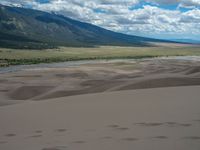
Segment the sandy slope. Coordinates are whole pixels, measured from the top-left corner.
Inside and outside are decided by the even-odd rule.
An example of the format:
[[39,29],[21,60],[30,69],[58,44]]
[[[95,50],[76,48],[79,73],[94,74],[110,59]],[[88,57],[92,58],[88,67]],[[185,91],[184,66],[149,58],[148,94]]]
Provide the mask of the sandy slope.
[[0,73],[0,150],[128,150],[132,149],[141,150],[198,150],[200,147],[200,75],[200,63],[199,59],[173,59],[162,59],[115,61],[107,61],[90,64],[84,64],[76,66],[55,66],[39,68],[27,68],[18,72]]
[[151,59],[149,60],[138,60],[108,61],[104,61],[91,64],[86,64],[75,66],[48,67],[42,68],[27,68],[18,72],[13,72],[0,74],[0,106],[19,103],[29,100],[46,100],[56,98],[83,94],[104,92],[113,91],[126,90],[150,88],[167,87],[181,86],[200,85],[200,61],[196,60],[172,59]]
[[186,87],[178,87],[136,90],[113,92],[109,93],[93,94],[60,98],[47,101],[28,101],[20,104],[0,107],[0,149],[3,150],[128,150],[132,149],[141,150],[198,150],[200,147],[200,99],[200,86],[190,86]]

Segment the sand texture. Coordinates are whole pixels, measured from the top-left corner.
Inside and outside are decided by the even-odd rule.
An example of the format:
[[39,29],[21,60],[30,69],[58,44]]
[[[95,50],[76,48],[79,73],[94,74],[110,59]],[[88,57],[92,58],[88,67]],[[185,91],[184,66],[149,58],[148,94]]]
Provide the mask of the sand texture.
[[0,106],[24,102],[28,100],[45,100],[62,97],[85,94],[115,91],[126,90],[151,88],[168,87],[181,86],[200,85],[200,61],[183,60],[169,59],[148,59],[150,60],[126,61],[114,61],[116,62],[108,61],[91,64],[85,64],[76,66],[66,67],[65,66],[59,67],[27,68],[23,70],[15,72],[1,73],[0,76]]
[[139,150],[199,150],[200,144],[200,61],[196,60],[174,59],[146,59],[148,60],[106,61],[95,63],[72,66],[26,68],[18,71],[0,73],[0,150],[130,150],[134,149]]
[[162,88],[124,91],[105,93],[74,96],[55,99],[47,101],[31,101],[21,104],[6,106],[0,108],[0,149],[3,150],[87,150],[128,150],[132,149],[143,150],[191,150],[196,150],[200,148],[200,99],[200,86],[189,86],[187,87],[180,87]]

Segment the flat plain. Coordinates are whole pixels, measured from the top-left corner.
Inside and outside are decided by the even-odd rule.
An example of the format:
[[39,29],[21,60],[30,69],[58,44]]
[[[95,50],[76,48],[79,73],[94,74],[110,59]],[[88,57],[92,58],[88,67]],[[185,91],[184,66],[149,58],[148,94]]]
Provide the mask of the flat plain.
[[106,46],[90,48],[83,48],[61,47],[57,49],[35,50],[30,50],[8,49],[0,49],[0,66],[18,65],[23,64],[33,64],[44,63],[61,62],[70,61],[83,60],[112,59],[134,59],[149,58],[158,57],[181,56],[200,56],[200,46],[198,45],[176,44],[164,44],[160,43],[156,45],[151,47],[120,47]]

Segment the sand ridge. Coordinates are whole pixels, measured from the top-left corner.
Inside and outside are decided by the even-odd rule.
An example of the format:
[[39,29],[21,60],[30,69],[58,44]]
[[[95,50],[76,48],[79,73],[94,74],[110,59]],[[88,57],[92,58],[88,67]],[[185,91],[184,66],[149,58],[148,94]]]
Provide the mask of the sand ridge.
[[78,66],[71,67],[51,68],[44,68],[26,69],[23,71],[0,74],[0,105],[13,104],[29,100],[44,100],[62,97],[85,94],[92,93],[106,92],[113,91],[137,89],[151,88],[166,87],[183,86],[194,85],[200,85],[200,62],[198,61],[183,60],[169,59],[149,59],[145,60],[131,61],[126,61],[106,62],[94,64],[85,64]]
[[143,60],[107,62],[67,67],[58,67],[27,69],[15,72],[0,74],[0,149],[5,150],[89,150],[128,150],[132,149],[143,150],[167,150],[171,149],[180,150],[197,150],[200,146],[200,103],[199,99],[200,95],[200,73],[199,71],[200,61],[181,60],[171,59],[148,59]]

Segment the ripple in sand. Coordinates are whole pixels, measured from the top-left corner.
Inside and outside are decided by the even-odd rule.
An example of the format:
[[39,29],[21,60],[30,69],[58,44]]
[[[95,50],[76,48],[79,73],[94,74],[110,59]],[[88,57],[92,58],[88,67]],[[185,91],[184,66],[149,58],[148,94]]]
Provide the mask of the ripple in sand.
[[78,72],[76,73],[61,74],[57,74],[55,75],[56,77],[65,78],[69,77],[78,78],[87,78],[88,76],[88,74],[86,73],[80,72]]
[[163,123],[150,123],[143,122],[139,123],[135,123],[135,125],[137,125],[146,127],[150,127],[161,126],[165,124]]
[[0,141],[0,144],[6,144],[8,142],[6,141]]
[[198,120],[194,120],[192,121],[196,122],[200,123],[200,119],[196,119]]
[[126,127],[118,127],[120,128],[115,128],[120,131],[125,131],[130,129]]
[[185,127],[189,127],[193,125],[191,124],[186,124],[182,123],[184,124],[179,124],[179,126]]
[[166,136],[154,136],[156,137],[152,137],[152,139],[168,139],[168,137]]
[[57,146],[53,147],[44,148],[41,150],[67,150],[67,146]]
[[7,137],[12,137],[16,136],[16,134],[10,133],[5,135]]
[[123,131],[129,130],[129,128],[125,127],[121,127],[118,125],[112,124],[114,125],[108,125],[109,128],[112,128],[116,130]]
[[145,127],[151,127],[164,126],[164,125],[170,127],[189,127],[193,125],[189,123],[184,123],[170,122],[158,123],[154,122],[150,123],[144,122],[140,122],[142,123],[135,123],[135,125],[137,125]]
[[131,142],[134,141],[138,141],[140,139],[129,137],[125,138],[120,139],[123,141],[127,141]]
[[164,124],[170,127],[189,127],[193,125],[188,123],[183,123],[171,122],[167,122]]
[[22,86],[16,89],[12,92],[9,95],[10,98],[16,100],[25,100],[38,96],[47,92],[54,88],[53,86]]
[[35,78],[42,77],[42,75],[16,75],[12,77],[21,78]]
[[57,132],[66,132],[68,130],[66,129],[56,129]]
[[0,92],[9,92],[9,90],[7,89],[2,89],[4,90],[0,90]]
[[108,127],[113,128],[118,128],[120,126],[118,125],[112,124],[114,125],[108,125]]
[[101,137],[101,139],[106,139],[104,140],[111,139],[113,138],[110,136],[103,136],[105,137]]
[[44,148],[41,150],[60,150],[60,149],[53,147],[51,148]]
[[36,130],[35,133],[41,133],[44,132],[40,130]]

